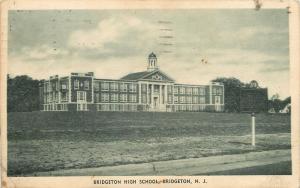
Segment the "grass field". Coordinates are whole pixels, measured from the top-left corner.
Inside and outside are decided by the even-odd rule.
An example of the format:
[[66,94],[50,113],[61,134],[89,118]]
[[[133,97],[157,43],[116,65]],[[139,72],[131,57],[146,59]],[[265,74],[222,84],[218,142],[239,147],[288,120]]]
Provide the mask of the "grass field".
[[233,154],[276,149],[290,149],[290,130],[290,115],[258,114],[256,118],[257,147],[253,149],[250,144],[251,140],[250,114],[209,113],[160,113],[138,112],[80,112],[76,113],[66,112],[31,112],[29,113],[8,113],[8,176],[25,176],[30,173],[53,170],[109,166],[124,164],[191,158],[205,157],[214,155]]

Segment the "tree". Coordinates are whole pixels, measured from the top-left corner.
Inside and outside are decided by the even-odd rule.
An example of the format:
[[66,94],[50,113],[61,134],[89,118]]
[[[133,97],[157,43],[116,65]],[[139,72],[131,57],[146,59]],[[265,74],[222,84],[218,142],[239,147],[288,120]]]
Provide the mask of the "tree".
[[225,92],[224,98],[225,106],[225,110],[229,112],[238,112],[240,109],[240,88],[246,86],[246,87],[248,86],[236,78],[232,77],[228,78],[222,77],[220,78],[218,78],[211,81],[214,82],[219,82],[224,84],[224,94]]
[[30,111],[34,111],[39,109],[39,80],[34,80],[30,77],[26,75],[17,76],[13,78],[11,78],[8,74],[7,79],[7,85],[8,83],[7,90],[7,107],[8,112],[19,112]]
[[[270,98],[269,103],[269,109],[272,109],[273,108],[276,113],[280,112],[280,110],[284,109],[287,105],[291,103],[291,97],[287,97],[286,99],[282,100],[280,98],[279,94],[275,93],[277,94],[275,94]],[[290,106],[289,109],[290,111]]]

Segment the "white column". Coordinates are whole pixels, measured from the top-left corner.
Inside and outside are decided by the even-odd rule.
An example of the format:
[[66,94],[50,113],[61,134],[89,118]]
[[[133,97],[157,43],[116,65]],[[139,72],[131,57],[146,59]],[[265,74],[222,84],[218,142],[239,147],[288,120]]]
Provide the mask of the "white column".
[[69,100],[69,104],[71,101],[71,95],[72,93],[71,88],[72,90],[71,85],[71,74],[69,77],[69,88],[68,92]]
[[222,104],[224,105],[225,104],[224,101],[225,103],[224,98],[225,93],[224,84],[222,88],[223,88],[222,98],[223,98]]
[[155,85],[151,84],[151,104],[153,107],[153,94],[154,86]]
[[149,96],[148,97],[149,93],[148,94],[149,87],[148,89],[149,85],[147,82],[146,87],[146,104],[149,104],[149,98],[148,100]]
[[212,84],[209,85],[210,89],[210,104],[212,104]]
[[139,104],[141,104],[141,98],[142,100],[141,93],[141,88],[142,84],[140,83],[138,83],[139,89]]
[[174,91],[175,87],[176,86],[172,85],[172,104],[174,104]]
[[[91,86],[91,90],[92,94],[90,95],[92,95],[92,99],[91,103],[94,103],[94,99],[95,101],[94,97],[95,93],[94,95],[94,77],[92,77]],[[119,92],[119,87],[118,83],[116,83],[118,86],[118,90]]]
[[60,83],[60,81],[59,78],[57,82],[58,86],[58,92],[57,90],[58,94],[58,103],[61,103],[61,93],[60,86],[61,88]]
[[164,88],[164,93],[165,91],[164,95],[165,93],[164,97],[165,95],[164,100],[164,104],[167,104],[168,99],[167,86],[169,85],[165,85]]
[[159,92],[160,98],[160,104],[163,104],[163,99],[162,101],[163,96],[162,91],[162,85],[160,83],[159,87],[160,89],[159,90],[160,94]]

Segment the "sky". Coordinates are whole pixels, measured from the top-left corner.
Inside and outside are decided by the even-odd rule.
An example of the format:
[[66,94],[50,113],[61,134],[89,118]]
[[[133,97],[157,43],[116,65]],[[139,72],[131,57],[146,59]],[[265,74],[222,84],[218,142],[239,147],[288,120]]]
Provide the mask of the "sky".
[[195,84],[205,84],[218,77],[234,77],[248,83],[252,80],[257,80],[260,86],[268,88],[269,97],[276,93],[283,99],[289,96],[289,58],[288,15],[285,9],[272,9],[256,11],[252,9],[239,10],[235,9],[201,9],[153,10],[67,10],[19,11],[15,10],[9,12],[8,43],[8,74],[14,76],[27,74],[35,79],[46,79],[53,75],[65,76],[73,72],[94,72],[96,78],[103,78],[118,79],[127,74],[146,70],[148,53],[154,52],[157,56],[159,68],[178,83]]

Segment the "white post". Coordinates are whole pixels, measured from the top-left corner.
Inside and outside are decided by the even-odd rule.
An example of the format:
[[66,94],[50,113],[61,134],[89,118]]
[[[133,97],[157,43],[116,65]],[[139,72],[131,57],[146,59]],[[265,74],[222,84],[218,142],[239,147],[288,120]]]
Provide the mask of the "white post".
[[252,146],[255,146],[255,114],[253,113],[251,114],[252,124]]

